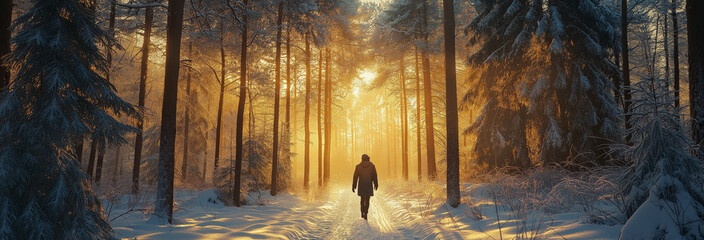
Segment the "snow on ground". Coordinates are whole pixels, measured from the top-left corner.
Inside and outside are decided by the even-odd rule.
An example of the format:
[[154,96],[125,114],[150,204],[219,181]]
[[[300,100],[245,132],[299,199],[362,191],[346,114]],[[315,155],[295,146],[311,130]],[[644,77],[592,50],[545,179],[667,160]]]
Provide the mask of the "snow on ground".
[[[286,194],[273,197],[263,191],[260,200],[266,204],[244,206],[240,208],[225,206],[217,200],[213,189],[200,192],[177,191],[175,216],[177,223],[173,225],[158,225],[149,223],[150,213],[134,211],[117,218],[111,223],[118,237],[129,239],[278,239],[483,239],[512,239],[519,236],[543,239],[617,239],[622,225],[611,226],[586,223],[584,213],[578,212],[550,215],[543,213],[527,213],[525,225],[506,206],[494,205],[492,199],[473,199],[475,208],[471,208],[464,204],[453,210],[440,200],[444,192],[440,184],[428,183],[414,185],[396,183],[389,186],[382,186],[372,199],[368,222],[360,218],[359,199],[347,185],[333,185],[317,200],[307,201],[298,196]],[[112,210],[113,218],[128,210],[123,204]],[[499,231],[495,212],[498,208],[501,227]],[[476,219],[476,214],[481,214],[483,219]],[[256,194],[248,197],[257,198]]]

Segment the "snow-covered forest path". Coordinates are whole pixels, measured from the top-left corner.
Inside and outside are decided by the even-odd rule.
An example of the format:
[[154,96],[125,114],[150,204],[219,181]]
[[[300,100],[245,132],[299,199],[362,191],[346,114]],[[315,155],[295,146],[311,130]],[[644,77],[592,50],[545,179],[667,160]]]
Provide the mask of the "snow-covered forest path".
[[[368,221],[362,220],[360,212],[360,198],[347,187],[340,185],[330,185],[328,189],[319,193],[318,200],[305,201],[296,196],[285,194],[273,197],[262,191],[263,206],[249,205],[238,208],[213,203],[214,190],[202,192],[179,192],[176,197],[178,207],[174,215],[178,223],[174,225],[162,225],[149,223],[149,214],[134,212],[111,222],[119,238],[134,239],[232,239],[240,238],[251,239],[431,239],[439,238],[446,239],[462,239],[458,232],[437,220],[437,216],[421,216],[419,209],[426,207],[423,199],[387,188],[380,188],[371,199]],[[115,209],[117,215],[124,209]]]
[[444,230],[440,225],[430,221],[426,221],[423,217],[408,210],[407,206],[421,203],[395,195],[387,194],[382,187],[371,199],[368,220],[361,219],[360,206],[360,198],[349,189],[339,186],[329,192],[329,196],[320,208],[321,214],[317,217],[312,218],[307,227],[289,237],[295,238],[352,239],[432,239],[438,236],[442,236],[446,239],[461,238],[456,232]]

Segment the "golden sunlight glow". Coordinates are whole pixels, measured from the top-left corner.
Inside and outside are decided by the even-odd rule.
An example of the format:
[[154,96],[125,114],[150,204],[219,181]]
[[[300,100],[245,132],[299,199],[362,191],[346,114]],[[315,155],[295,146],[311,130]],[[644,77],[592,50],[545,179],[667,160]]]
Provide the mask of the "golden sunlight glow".
[[372,81],[374,81],[377,75],[376,72],[371,71],[367,69],[366,69],[360,74],[359,78],[363,81],[364,84],[368,85],[372,83]]

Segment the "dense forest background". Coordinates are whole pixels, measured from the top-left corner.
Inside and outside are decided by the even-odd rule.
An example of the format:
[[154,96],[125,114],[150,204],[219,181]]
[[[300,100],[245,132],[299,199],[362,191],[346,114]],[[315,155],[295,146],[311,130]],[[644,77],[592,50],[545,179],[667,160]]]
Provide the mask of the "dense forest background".
[[[626,224],[623,233],[632,228],[628,220],[653,216],[637,211],[646,202],[666,202],[685,209],[677,234],[695,239],[703,235],[704,200],[700,144],[704,137],[704,55],[701,47],[704,18],[694,15],[703,8],[699,1],[555,0],[477,0],[455,1],[396,0],[382,1],[328,0],[233,1],[229,0],[56,0],[36,1],[6,0],[2,3],[0,54],[4,55],[0,78],[0,178],[9,179],[0,185],[0,232],[9,239],[79,236],[87,231],[90,236],[110,237],[112,233],[100,200],[121,195],[156,196],[155,217],[172,223],[174,190],[216,188],[221,201],[233,206],[252,205],[248,193],[268,191],[272,196],[286,192],[310,197],[336,181],[347,182],[362,153],[369,153],[382,179],[434,181],[446,183],[447,203],[456,208],[461,202],[460,183],[487,182],[487,176],[528,176],[547,169],[578,174],[583,184],[608,180],[611,200],[622,201],[616,221]],[[43,228],[29,229],[19,226],[40,222]],[[64,218],[58,212],[75,212]]]

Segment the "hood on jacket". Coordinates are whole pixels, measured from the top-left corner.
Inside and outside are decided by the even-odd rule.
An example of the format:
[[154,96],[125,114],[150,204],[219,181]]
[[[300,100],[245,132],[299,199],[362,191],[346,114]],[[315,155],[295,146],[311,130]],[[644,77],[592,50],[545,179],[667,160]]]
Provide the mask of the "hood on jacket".
[[363,167],[364,168],[370,167],[374,165],[369,161],[362,161],[359,165]]

